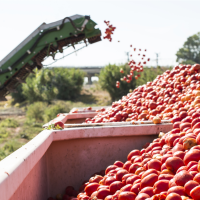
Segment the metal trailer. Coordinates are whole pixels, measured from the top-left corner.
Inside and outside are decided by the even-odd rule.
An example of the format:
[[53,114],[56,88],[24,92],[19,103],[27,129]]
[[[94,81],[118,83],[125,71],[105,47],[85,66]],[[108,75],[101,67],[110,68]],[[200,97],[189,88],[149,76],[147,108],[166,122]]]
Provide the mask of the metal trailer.
[[[118,123],[118,124],[106,126],[74,127],[68,128],[61,130],[44,130],[29,142],[0,162],[0,200],[14,200],[18,199],[23,200],[47,200],[47,198],[51,196],[55,198],[58,193],[64,194],[65,188],[70,185],[76,188],[76,190],[81,186],[82,182],[89,179],[91,175],[99,171],[104,170],[115,161],[118,160],[125,162],[130,151],[134,149],[140,149],[148,142],[152,142],[154,138],[158,137],[159,132],[169,132],[172,128],[172,123],[154,124],[122,124]],[[60,120],[64,122],[72,116],[60,115],[56,120]],[[83,115],[76,115],[77,117],[83,117]],[[68,123],[64,125],[68,127]],[[75,120],[75,115],[73,117]]]

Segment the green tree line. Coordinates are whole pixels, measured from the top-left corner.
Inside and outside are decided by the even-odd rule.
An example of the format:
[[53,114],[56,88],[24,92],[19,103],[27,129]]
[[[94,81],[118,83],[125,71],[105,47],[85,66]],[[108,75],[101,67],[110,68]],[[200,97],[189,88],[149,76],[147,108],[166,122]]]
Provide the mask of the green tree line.
[[[19,93],[11,93],[15,103],[16,102],[21,102],[26,101],[31,104],[38,101],[42,102],[46,102],[49,104],[54,100],[71,100],[69,101],[77,100],[80,95],[82,88],[84,80],[84,72],[78,69],[56,68],[51,69],[35,70],[35,74],[31,74],[26,80],[26,84],[19,85],[17,89]],[[162,74],[165,70],[170,69],[165,67],[156,67],[158,68],[150,67],[151,68],[145,67],[142,73],[135,72],[130,83],[123,81],[119,80],[130,73],[130,67],[126,64],[113,65],[109,64],[103,68],[100,72],[99,77],[99,83],[102,89],[105,90],[109,93],[112,100],[113,101],[117,100],[128,93],[130,89],[134,89],[140,85],[146,84],[149,81],[153,81],[157,75]],[[116,81],[120,81],[120,88],[116,88]],[[140,76],[136,81],[135,76],[140,74]],[[120,73],[121,68],[123,69],[124,73]]]
[[198,32],[198,33],[191,36],[187,38],[186,42],[184,42],[183,47],[178,50],[176,54],[177,58],[177,60],[176,61],[183,64],[192,64],[199,63],[200,65],[200,32]]
[[17,88],[18,93],[12,93],[12,96],[15,102],[21,102],[26,100],[30,103],[32,103],[38,101],[42,101],[50,103],[51,101],[55,99],[64,100],[73,100],[77,98],[80,94],[83,85],[84,79],[84,72],[78,69],[56,68],[51,68],[53,69],[49,69],[35,70],[35,74],[31,74],[26,80],[26,83],[24,84],[19,85]]
[[[128,64],[124,64],[118,65],[112,64],[114,65],[109,64],[102,69],[99,76],[99,82],[102,88],[102,89],[106,90],[110,94],[112,101],[119,100],[123,95],[127,95],[130,89],[134,89],[140,85],[146,84],[147,82],[152,81],[156,78],[156,76],[161,74],[165,71],[172,68],[169,67],[162,67],[158,66],[157,68],[151,67],[144,67],[143,72],[135,72],[134,70],[134,77],[133,75],[132,80],[129,84],[125,81],[123,81],[119,80],[128,74],[129,74],[130,70],[130,68]],[[116,81],[120,81],[120,88],[116,88]],[[139,74],[140,74],[140,76],[136,81],[135,77]],[[121,67],[123,69],[124,73],[120,73],[120,72]]]

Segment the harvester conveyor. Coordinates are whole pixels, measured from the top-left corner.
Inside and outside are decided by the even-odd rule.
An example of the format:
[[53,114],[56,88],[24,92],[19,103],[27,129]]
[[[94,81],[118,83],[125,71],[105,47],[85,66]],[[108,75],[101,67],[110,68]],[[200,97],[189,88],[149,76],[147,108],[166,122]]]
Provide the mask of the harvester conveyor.
[[25,79],[30,73],[34,73],[33,70],[35,68],[41,69],[43,66],[42,62],[46,58],[50,56],[54,57],[57,52],[63,53],[63,47],[72,47],[82,41],[83,41],[87,44],[88,41],[91,44],[96,42],[101,41],[101,31],[95,28],[96,24],[95,22],[91,20],[89,16],[75,15],[74,16],[63,18],[65,19],[48,24],[44,23],[41,25],[33,32],[20,44],[2,60],[0,62],[0,100],[5,100],[5,96],[10,92],[17,92],[16,87],[21,83],[25,83]]

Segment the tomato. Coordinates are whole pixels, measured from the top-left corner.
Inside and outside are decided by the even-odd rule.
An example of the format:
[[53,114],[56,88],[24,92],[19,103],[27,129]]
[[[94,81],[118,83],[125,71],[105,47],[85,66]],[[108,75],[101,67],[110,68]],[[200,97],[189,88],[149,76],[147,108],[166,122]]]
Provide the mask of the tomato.
[[153,190],[154,194],[160,194],[162,192],[167,192],[169,187],[169,180],[159,180],[154,184],[153,188],[155,189]]
[[96,197],[99,199],[105,199],[109,194],[110,196],[110,191],[111,190],[107,189],[101,188],[103,189],[98,190]]
[[172,194],[167,195],[166,200],[182,200],[181,196],[175,193],[170,193]]
[[158,179],[158,175],[156,174],[150,174],[148,175],[141,180],[141,189],[148,186],[152,187],[154,184]]
[[92,183],[88,184],[85,188],[85,191],[88,196],[89,196],[94,192],[95,192],[100,185],[97,183]]
[[136,194],[132,192],[122,192],[119,194],[119,198],[117,199],[122,200],[135,200],[136,196]]
[[185,188],[185,192],[186,192],[189,197],[190,195],[191,190],[197,186],[200,186],[198,185],[200,184],[195,181],[191,180],[187,182],[184,187]]
[[110,190],[111,194],[113,194],[118,190],[119,190],[124,186],[122,182],[118,181],[116,181],[110,184]]
[[182,171],[180,171],[180,172],[176,174],[174,178],[175,178],[175,181],[178,186],[184,186],[188,181],[193,180],[193,177],[188,171],[184,170]]
[[54,127],[57,127],[58,126],[62,128],[62,129],[66,128],[64,127],[64,123],[60,121],[58,121],[54,123]]
[[195,200],[199,200],[200,198],[200,186],[197,186],[193,188],[190,192],[191,197]]
[[184,163],[182,159],[177,157],[170,157],[166,160],[165,165],[166,163],[166,168],[175,173],[181,166],[184,166]]

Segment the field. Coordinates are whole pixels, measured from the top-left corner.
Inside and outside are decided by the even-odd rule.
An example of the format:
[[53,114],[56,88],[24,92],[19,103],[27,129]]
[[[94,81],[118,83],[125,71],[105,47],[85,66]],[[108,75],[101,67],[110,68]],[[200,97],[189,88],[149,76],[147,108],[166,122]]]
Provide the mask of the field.
[[[82,90],[81,95],[78,100],[79,101],[74,102],[66,101],[56,101],[52,102],[52,105],[48,105],[49,109],[53,115],[47,115],[49,114],[48,110],[44,111],[44,103],[40,102],[37,106],[37,112],[34,112],[35,108],[31,109],[31,106],[24,102],[21,104],[18,103],[12,106],[12,98],[9,96],[7,97],[8,101],[6,102],[0,102],[0,160],[1,160],[25,144],[43,130],[42,125],[50,119],[56,117],[56,110],[51,111],[54,104],[55,106],[64,105],[67,112],[69,112],[72,108],[76,107],[101,106],[106,106],[111,104],[111,100],[109,95],[106,91],[102,91],[97,83],[92,85],[85,85]],[[42,112],[38,112],[39,109]]]

